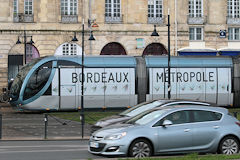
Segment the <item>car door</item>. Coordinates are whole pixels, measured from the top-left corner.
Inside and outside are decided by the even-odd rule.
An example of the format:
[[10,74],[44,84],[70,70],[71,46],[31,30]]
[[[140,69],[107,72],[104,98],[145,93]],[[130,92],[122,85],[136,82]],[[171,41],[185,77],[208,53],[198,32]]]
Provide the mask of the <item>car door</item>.
[[[177,111],[170,114],[165,117],[158,122],[153,126],[158,126],[158,135],[157,152],[167,152],[182,151],[191,150],[192,142],[192,127],[190,123],[189,124],[190,120],[189,111],[185,110],[186,111]],[[173,124],[168,126],[164,126],[162,125],[164,120],[170,120]],[[180,114],[180,116],[178,120],[173,117],[177,115],[175,114]]]
[[192,112],[194,124],[193,122],[193,149],[197,150],[201,150],[211,148],[215,141],[218,136],[219,132],[221,128],[221,122],[220,120],[222,116],[222,114],[217,112],[202,110],[193,110]]

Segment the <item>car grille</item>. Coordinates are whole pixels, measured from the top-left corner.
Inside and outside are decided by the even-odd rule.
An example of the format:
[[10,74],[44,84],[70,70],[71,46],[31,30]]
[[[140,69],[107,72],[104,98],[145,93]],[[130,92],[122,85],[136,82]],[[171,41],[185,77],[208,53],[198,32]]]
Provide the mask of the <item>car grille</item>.
[[91,140],[98,141],[99,141],[103,139],[103,137],[95,136],[91,136]]
[[103,150],[106,144],[104,143],[99,143],[99,147],[97,148],[90,147],[90,151],[97,152],[99,152]]

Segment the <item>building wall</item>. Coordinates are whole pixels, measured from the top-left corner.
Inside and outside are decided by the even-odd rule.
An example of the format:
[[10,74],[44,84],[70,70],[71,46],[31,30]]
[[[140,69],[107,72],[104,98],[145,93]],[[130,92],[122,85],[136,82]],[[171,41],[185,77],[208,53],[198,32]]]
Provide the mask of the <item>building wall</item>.
[[[168,39],[167,21],[168,7],[170,11],[170,23],[171,55],[177,55],[177,50],[201,43],[202,47],[216,49],[228,47],[228,38],[219,38],[219,30],[227,30],[228,25],[226,24],[227,10],[227,0],[204,0],[203,5],[203,11],[207,21],[201,25],[188,25],[188,0],[163,0],[163,7],[164,23],[156,26],[160,37],[150,37],[153,30],[153,24],[147,24],[148,4],[148,0],[122,0],[121,6],[121,10],[123,17],[123,22],[119,24],[110,24],[105,22],[105,0],[79,0],[78,5],[78,23],[65,24],[61,23],[60,0],[34,0],[34,23],[28,23],[13,22],[13,0],[0,0],[0,56],[0,88],[6,87],[7,83],[8,65],[8,54],[24,54],[23,44],[16,45],[17,38],[23,36],[23,31],[26,30],[27,35],[31,35],[35,43],[34,45],[38,50],[41,56],[53,55],[58,47],[65,42],[70,42],[76,30],[79,45],[81,46],[82,19],[85,18],[85,54],[90,55],[99,55],[103,47],[110,42],[116,42],[121,43],[128,55],[141,56],[145,48],[137,49],[137,43],[136,38],[143,38],[145,42],[145,47],[154,42],[163,44],[167,50]],[[204,29],[204,40],[200,42],[193,42],[189,41],[189,26],[202,26]],[[90,18],[95,21],[99,27],[92,29],[96,41],[88,41],[90,28],[88,27],[87,20]],[[24,13],[24,0],[19,0],[19,13]],[[177,8],[175,8],[175,1],[176,3]],[[175,9],[178,12],[175,14]],[[236,46],[239,44],[233,44]]]

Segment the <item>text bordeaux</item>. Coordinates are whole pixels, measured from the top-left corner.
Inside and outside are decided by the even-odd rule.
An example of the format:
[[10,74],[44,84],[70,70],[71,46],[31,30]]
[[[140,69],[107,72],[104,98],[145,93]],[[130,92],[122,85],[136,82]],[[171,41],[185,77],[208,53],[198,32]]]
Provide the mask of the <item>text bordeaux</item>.
[[[128,77],[128,73],[123,72],[109,73],[105,72],[99,73],[97,72],[93,73],[89,72],[84,74],[84,82],[86,81],[88,83],[100,83],[98,82],[105,83],[120,83],[129,82]],[[81,81],[82,77],[82,73],[78,74],[76,73],[72,73],[72,83],[82,82]]]
[[[215,76],[214,72],[207,72],[209,73],[201,72],[171,72],[171,77],[170,77],[172,82],[203,82],[214,82],[214,78]],[[156,81],[159,82],[164,82],[164,78],[166,83],[168,80],[168,74],[166,73],[157,73],[156,77]]]

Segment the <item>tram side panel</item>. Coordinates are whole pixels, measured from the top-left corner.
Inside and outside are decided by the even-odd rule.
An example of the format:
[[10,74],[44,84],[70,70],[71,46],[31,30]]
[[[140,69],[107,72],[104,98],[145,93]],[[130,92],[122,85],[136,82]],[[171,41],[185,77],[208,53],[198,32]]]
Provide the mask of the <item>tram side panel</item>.
[[[171,99],[177,98],[178,99],[188,99],[197,100],[215,103],[222,106],[226,106],[232,104],[231,81],[231,68],[171,68],[171,74],[170,72],[171,80]],[[149,90],[150,94],[146,96],[148,100],[157,99],[168,98],[168,75],[167,68],[149,68]]]
[[[137,103],[137,95],[135,95],[135,68],[84,68],[84,108],[88,108],[117,107],[123,107],[132,106]],[[81,68],[61,68],[60,75],[54,77],[52,88],[52,92],[54,96],[58,94],[59,96],[59,110],[65,110],[81,108],[81,94],[82,92],[81,87],[82,77],[81,72]],[[58,86],[60,86],[60,90],[58,92]]]

